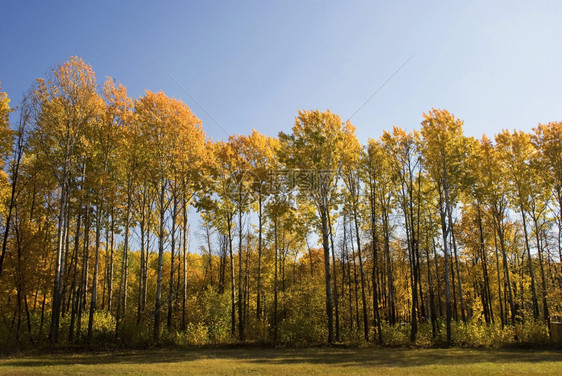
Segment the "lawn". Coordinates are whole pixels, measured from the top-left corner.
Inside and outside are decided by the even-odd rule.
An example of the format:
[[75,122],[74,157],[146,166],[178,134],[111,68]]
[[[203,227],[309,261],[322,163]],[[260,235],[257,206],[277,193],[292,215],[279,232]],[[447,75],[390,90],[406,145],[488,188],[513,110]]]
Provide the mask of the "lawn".
[[319,348],[297,349],[238,348],[230,349],[221,348],[215,349],[205,348],[193,350],[163,349],[154,350],[61,354],[24,355],[0,358],[0,375],[102,374],[121,375],[170,375],[174,374],[207,375],[226,375],[243,374],[266,375],[297,375],[302,374],[323,375],[409,375],[562,375],[562,351],[445,349],[376,349],[372,348],[352,349]]

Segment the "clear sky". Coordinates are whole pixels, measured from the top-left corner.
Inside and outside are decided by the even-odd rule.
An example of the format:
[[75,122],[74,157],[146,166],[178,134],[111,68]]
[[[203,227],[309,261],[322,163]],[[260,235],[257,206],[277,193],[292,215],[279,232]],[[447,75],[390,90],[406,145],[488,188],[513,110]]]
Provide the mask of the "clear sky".
[[229,134],[248,133],[254,128],[272,136],[281,131],[289,131],[299,109],[330,109],[346,120],[413,54],[413,59],[352,119],[362,143],[396,124],[408,129],[419,128],[422,113],[434,107],[447,109],[465,121],[465,134],[479,137],[484,133],[492,135],[505,128],[529,131],[540,122],[562,120],[562,3],[558,1],[307,1],[285,0],[237,1],[19,1],[0,0],[0,81],[15,105],[36,77],[44,76],[51,67],[77,54],[94,67],[100,84],[108,74],[127,86],[131,96],[138,97],[147,89],[183,99],[202,120],[206,134],[218,140],[226,136],[155,63],[160,64]]

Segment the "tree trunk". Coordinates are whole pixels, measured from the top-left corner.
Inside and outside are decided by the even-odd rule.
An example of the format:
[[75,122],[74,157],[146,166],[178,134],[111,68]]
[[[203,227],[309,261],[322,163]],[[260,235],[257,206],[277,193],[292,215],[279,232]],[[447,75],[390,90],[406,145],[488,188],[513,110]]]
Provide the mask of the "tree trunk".
[[50,341],[54,344],[58,342],[59,321],[60,315],[62,295],[63,283],[64,261],[63,257],[65,252],[64,248],[65,242],[65,225],[66,227],[65,219],[67,215],[67,190],[68,192],[67,182],[68,178],[66,177],[69,163],[68,160],[65,164],[63,174],[63,180],[61,186],[61,194],[59,204],[59,214],[57,230],[57,243],[55,267],[55,273],[53,295],[53,302],[51,312],[51,320]]
[[109,255],[108,282],[108,303],[107,308],[110,313],[113,307],[113,286],[114,264],[114,247],[115,225],[115,220],[113,207],[111,213],[111,218],[109,246],[109,250],[110,256]]
[[274,223],[274,258],[275,256],[274,263],[274,308],[273,325],[274,331],[273,340],[275,344],[278,340],[278,232],[278,220],[275,216]]
[[262,234],[263,230],[262,205],[262,195],[260,190],[258,193],[258,259],[257,282],[256,310],[256,317],[258,321],[261,316],[261,274],[262,252]]
[[96,211],[96,224],[95,247],[95,255],[94,272],[93,277],[91,299],[89,315],[88,327],[88,331],[87,335],[88,343],[90,343],[93,335],[93,328],[94,314],[96,310],[97,302],[98,279],[99,269],[100,242],[101,238],[101,229],[102,225],[101,223],[103,208],[98,204]]
[[[239,239],[238,254],[238,312],[239,340],[242,341],[244,340],[244,326],[243,303],[243,265],[242,244],[243,236],[242,225],[243,227],[242,218],[242,208],[240,202],[240,206],[238,209],[238,241]],[[239,199],[242,200],[242,193],[240,190]]]
[[464,305],[464,301],[462,285],[462,281],[459,268],[460,269],[459,265],[457,249],[456,240],[452,218],[451,208],[449,206],[449,213],[448,217],[452,243],[454,254],[454,262],[456,267],[457,281],[459,292],[459,301],[461,313],[461,318],[463,322],[466,322],[466,317]]
[[333,287],[335,306],[335,328],[336,330],[335,335],[336,341],[340,342],[340,334],[339,311],[339,302],[337,290],[337,283],[336,262],[335,251],[333,239],[333,233],[331,217],[329,211],[327,217],[330,237],[331,253],[332,259]]
[[81,333],[81,323],[82,313],[85,309],[87,300],[87,283],[88,279],[89,259],[89,238],[90,228],[91,218],[90,220],[91,210],[89,202],[86,206],[85,215],[84,237],[84,241],[83,258],[82,267],[81,280],[79,288],[78,309],[76,328],[77,334],[77,338],[79,338]]
[[354,203],[353,210],[354,222],[356,237],[357,249],[359,261],[359,265],[361,281],[361,292],[363,308],[364,337],[365,341],[369,342],[369,332],[368,317],[366,297],[365,290],[365,275],[363,265],[363,259],[362,255],[361,242],[359,230],[358,218],[356,205]]
[[332,287],[330,265],[330,250],[329,239],[328,220],[327,218],[329,209],[324,205],[322,205],[321,210],[322,240],[324,255],[325,278],[326,304],[326,310],[328,322],[327,321],[328,331],[328,343],[331,344],[334,342],[333,317],[333,310]]
[[532,302],[533,308],[533,316],[536,321],[539,317],[539,310],[538,303],[534,273],[531,255],[530,250],[530,246],[528,237],[528,233],[526,223],[526,217],[524,209],[522,203],[520,206],[520,211],[522,219],[524,232],[525,244],[526,249],[528,258],[529,270],[531,281]]
[[449,270],[448,238],[448,233],[449,229],[446,223],[446,217],[445,210],[443,210],[443,204],[440,204],[440,212],[442,232],[443,239],[444,257],[445,283],[446,312],[446,320],[447,342],[450,343],[452,339],[451,326],[452,313],[451,296],[451,288]]
[[167,326],[168,330],[170,330],[172,326],[173,311],[174,291],[174,275],[175,253],[175,239],[177,216],[177,200],[174,191],[174,195],[172,207],[172,225],[170,237],[171,243],[171,248],[170,250],[171,254],[170,271],[169,290],[168,303]]
[[231,289],[231,334],[234,338],[236,331],[236,310],[235,287],[236,289],[235,278],[234,259],[233,255],[232,224],[232,216],[229,214],[227,214],[228,238],[228,244],[230,260],[230,267]]
[[539,223],[538,225],[539,220],[533,212],[533,219],[535,230],[536,239],[537,245],[537,251],[539,259],[539,264],[541,275],[542,298],[543,308],[543,317],[547,324],[549,335],[551,335],[550,328],[550,318],[547,300],[547,293],[546,276],[544,271],[543,260],[543,248],[541,245]]
[[155,341],[159,341],[160,331],[160,324],[162,304],[162,285],[164,242],[165,207],[165,182],[160,182],[159,205],[159,212],[160,216],[159,221],[158,244],[158,258],[157,281],[157,285],[156,300],[154,318],[154,326],[153,337]]
[[[187,265],[188,233],[188,214],[186,198],[184,196],[183,207],[183,224],[182,228],[183,238],[182,246],[183,258],[183,275],[182,314],[182,330],[186,330],[187,326],[187,309],[186,305],[187,299]],[[211,283],[212,285],[212,278]]]

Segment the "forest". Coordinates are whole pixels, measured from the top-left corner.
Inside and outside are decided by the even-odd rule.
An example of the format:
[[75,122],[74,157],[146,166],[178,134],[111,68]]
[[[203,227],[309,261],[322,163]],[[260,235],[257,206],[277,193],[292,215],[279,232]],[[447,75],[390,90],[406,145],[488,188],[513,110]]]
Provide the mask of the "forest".
[[479,139],[463,135],[463,121],[445,109],[430,109],[422,115],[419,129],[408,131],[395,126],[362,145],[356,137],[354,125],[328,110],[299,110],[290,133],[270,137],[258,131],[220,141],[207,138],[200,121],[184,102],[150,90],[137,99],[128,97],[126,87],[111,78],[99,85],[92,67],[74,56],[32,84],[20,103],[14,105],[0,88],[0,224],[0,347],[33,346],[41,344],[181,344],[190,345],[242,343],[273,344],[346,344],[499,346],[507,344],[549,344],[551,321],[560,321],[562,310],[562,121],[539,124],[529,132],[504,130],[490,138],[484,135]]

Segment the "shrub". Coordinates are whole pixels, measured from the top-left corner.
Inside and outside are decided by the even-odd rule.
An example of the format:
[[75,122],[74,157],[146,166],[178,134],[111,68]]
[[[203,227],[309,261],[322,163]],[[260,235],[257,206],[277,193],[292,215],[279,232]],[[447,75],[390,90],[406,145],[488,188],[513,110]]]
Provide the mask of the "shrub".
[[397,346],[404,346],[410,344],[410,335],[410,324],[405,323],[397,324],[392,326],[385,322],[381,322],[381,329],[383,341],[384,345]]
[[198,322],[200,323],[189,323],[186,328],[185,332],[181,332],[177,334],[176,339],[176,343],[180,345],[203,345],[209,343],[208,328],[204,323]]
[[524,323],[519,323],[515,325],[515,332],[517,336],[517,339],[520,344],[529,345],[543,345],[549,343],[550,340],[548,332],[548,328],[545,322],[534,320],[529,320]]

